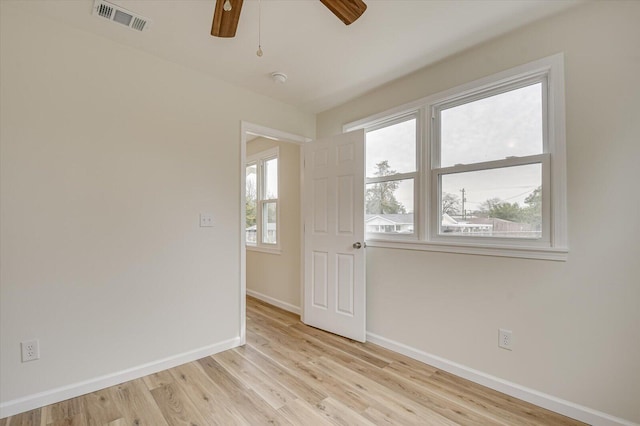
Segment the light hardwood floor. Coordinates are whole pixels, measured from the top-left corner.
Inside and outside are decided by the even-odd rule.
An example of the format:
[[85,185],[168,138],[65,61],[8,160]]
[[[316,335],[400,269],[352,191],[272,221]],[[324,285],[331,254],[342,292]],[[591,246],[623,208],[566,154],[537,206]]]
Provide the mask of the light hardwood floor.
[[303,325],[298,316],[248,297],[247,306],[247,345],[133,381],[1,420],[0,426],[31,425],[249,425],[279,424],[286,425],[486,425],[575,425],[581,423],[494,391],[369,343],[361,344]]

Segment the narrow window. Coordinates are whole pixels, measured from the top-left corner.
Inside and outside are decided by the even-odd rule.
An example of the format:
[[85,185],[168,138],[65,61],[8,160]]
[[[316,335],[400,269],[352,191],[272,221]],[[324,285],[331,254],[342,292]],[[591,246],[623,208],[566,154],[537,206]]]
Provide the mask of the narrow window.
[[246,167],[246,221],[245,225],[246,243],[254,246],[257,242],[257,200],[258,202],[257,193],[258,184],[257,173],[257,163],[249,163]]
[[417,116],[413,114],[394,120],[386,122],[367,130],[365,143],[366,153],[365,223],[367,233],[370,237],[383,236],[416,237],[416,221],[414,213],[415,200],[418,183],[417,152]]
[[250,156],[247,160],[246,169],[246,221],[245,225],[246,241],[248,246],[268,248],[277,248],[279,243],[278,232],[278,149],[273,149]]

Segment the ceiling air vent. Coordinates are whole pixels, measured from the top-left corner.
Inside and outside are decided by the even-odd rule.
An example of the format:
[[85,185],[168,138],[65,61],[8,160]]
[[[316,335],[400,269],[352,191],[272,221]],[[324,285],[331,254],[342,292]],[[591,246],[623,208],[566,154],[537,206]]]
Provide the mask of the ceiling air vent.
[[121,7],[103,0],[94,0],[93,15],[99,16],[128,27],[138,31],[142,31],[149,28],[150,20],[127,10]]

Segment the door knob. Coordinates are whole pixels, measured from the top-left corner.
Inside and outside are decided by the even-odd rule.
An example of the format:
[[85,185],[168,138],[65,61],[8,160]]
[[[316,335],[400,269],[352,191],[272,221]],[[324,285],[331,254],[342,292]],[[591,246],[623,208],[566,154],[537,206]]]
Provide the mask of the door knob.
[[363,245],[359,242],[355,242],[357,243],[353,243],[353,248],[356,249],[360,249],[362,246]]

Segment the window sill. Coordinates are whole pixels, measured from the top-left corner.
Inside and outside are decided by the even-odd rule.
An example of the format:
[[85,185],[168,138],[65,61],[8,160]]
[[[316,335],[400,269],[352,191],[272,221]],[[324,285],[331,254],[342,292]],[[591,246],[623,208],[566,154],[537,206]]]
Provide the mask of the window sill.
[[264,253],[277,255],[281,255],[282,254],[282,250],[278,248],[263,247],[248,245],[247,243],[246,247],[247,251],[252,251]]
[[533,247],[517,246],[496,246],[472,244],[431,242],[417,241],[394,241],[373,239],[365,241],[368,247],[439,252],[504,257],[520,258],[541,260],[562,261],[567,261],[568,255],[568,248],[562,248]]

